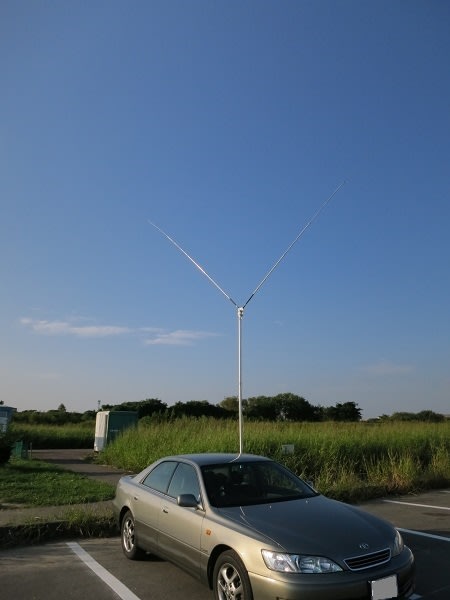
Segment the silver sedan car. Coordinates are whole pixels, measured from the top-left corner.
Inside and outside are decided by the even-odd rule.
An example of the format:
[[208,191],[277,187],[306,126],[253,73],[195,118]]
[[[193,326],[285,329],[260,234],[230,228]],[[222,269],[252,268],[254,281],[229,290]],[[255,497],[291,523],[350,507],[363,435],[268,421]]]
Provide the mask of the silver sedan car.
[[123,552],[128,559],[138,559],[147,552],[173,562],[212,588],[216,600],[380,600],[394,598],[407,598],[414,593],[414,559],[410,549],[404,545],[400,534],[393,526],[355,507],[325,497],[282,465],[262,456],[226,454],[199,454],[163,457],[137,475],[123,477],[118,484],[113,506],[120,527]]

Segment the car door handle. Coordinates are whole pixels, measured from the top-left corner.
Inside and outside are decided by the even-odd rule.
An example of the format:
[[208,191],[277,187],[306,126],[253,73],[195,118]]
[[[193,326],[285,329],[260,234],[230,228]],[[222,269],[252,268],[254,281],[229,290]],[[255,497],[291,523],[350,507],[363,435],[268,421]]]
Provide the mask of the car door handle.
[[139,499],[139,497],[135,495],[136,496],[133,496],[134,501],[138,501]]
[[162,509],[162,510],[165,514],[169,514],[167,513],[169,512],[167,506],[164,506]]

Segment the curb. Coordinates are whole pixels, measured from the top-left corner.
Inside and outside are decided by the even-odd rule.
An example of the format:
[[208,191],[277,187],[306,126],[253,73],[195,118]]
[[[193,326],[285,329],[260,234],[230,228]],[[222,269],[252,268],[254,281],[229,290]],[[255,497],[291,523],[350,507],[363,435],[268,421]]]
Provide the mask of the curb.
[[51,541],[66,539],[81,538],[105,538],[117,536],[118,531],[116,523],[113,519],[105,519],[104,522],[91,523],[85,526],[82,526],[65,521],[56,521],[33,523],[28,525],[22,524],[0,527],[0,549],[9,549],[14,547],[41,544]]

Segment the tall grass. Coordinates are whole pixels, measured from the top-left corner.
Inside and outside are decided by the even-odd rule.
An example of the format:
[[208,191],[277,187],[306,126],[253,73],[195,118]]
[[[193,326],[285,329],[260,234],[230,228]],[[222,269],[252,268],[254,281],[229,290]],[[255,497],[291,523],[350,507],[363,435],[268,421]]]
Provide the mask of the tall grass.
[[8,438],[14,441],[20,440],[32,445],[33,449],[63,449],[94,448],[95,421],[78,424],[54,425],[43,425],[16,423],[12,422],[9,427],[8,432]]
[[[248,423],[244,427],[244,446],[246,452],[268,456],[283,463],[303,478],[313,481],[317,489],[330,496],[349,501],[359,501],[387,494],[407,493],[429,488],[450,486],[450,422],[436,424],[420,423]],[[210,452],[236,452],[238,445],[237,423],[204,418],[194,419],[185,418],[173,422],[140,424],[138,428],[125,431],[101,453],[102,461],[136,473],[161,456],[174,454]],[[294,454],[283,454],[283,447],[287,444],[294,444]]]
[[[333,497],[349,501],[359,501],[383,495],[405,493],[450,485],[450,420],[443,423],[394,422],[372,423],[260,423],[244,422],[244,448],[246,452],[268,456],[283,463],[304,478],[313,481],[318,490]],[[135,473],[162,456],[173,454],[212,452],[236,452],[239,446],[237,422],[202,418],[185,418],[169,422],[141,421],[138,428],[125,431],[101,453],[99,460]],[[33,448],[93,448],[95,423],[59,426],[10,424],[10,438],[33,443]],[[294,454],[283,454],[282,447],[287,444],[294,445]]]

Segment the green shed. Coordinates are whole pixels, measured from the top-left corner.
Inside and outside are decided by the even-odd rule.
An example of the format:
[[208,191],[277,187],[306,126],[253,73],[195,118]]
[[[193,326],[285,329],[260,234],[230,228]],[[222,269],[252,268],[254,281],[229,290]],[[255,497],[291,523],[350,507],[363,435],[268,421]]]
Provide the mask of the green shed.
[[95,435],[94,446],[94,451],[99,452],[122,431],[130,427],[136,426],[138,421],[138,413],[134,411],[98,411],[96,417]]

